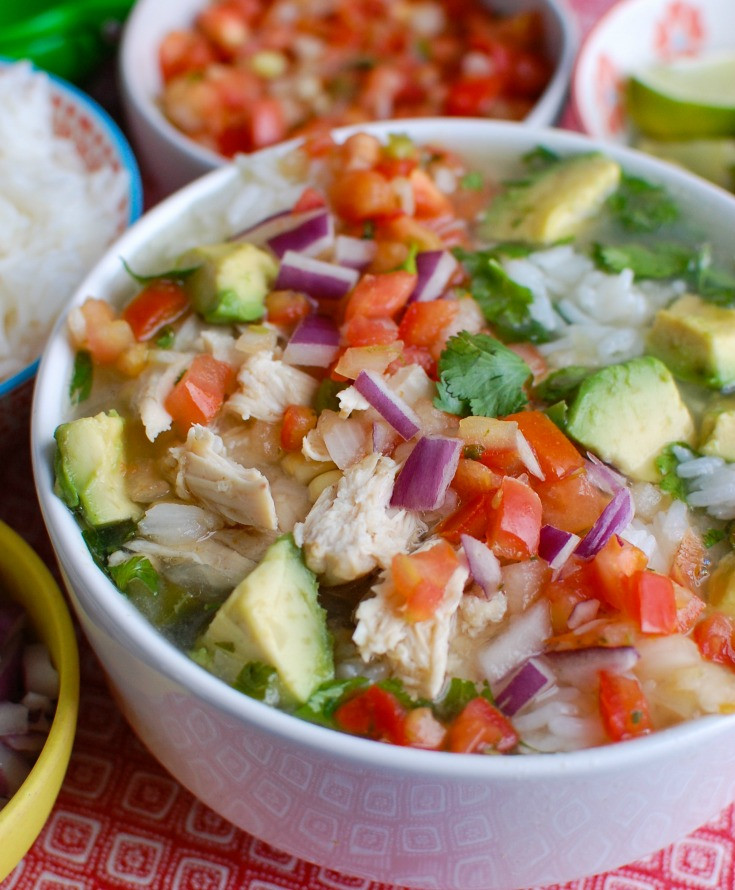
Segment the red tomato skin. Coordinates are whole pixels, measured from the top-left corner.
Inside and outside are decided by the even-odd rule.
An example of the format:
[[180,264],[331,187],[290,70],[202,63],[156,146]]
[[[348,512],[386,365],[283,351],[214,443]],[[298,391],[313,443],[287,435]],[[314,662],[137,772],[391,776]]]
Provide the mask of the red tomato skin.
[[398,328],[398,336],[407,346],[417,346],[430,347],[437,341],[446,327],[455,317],[457,310],[457,304],[441,299],[431,301],[411,303],[406,309]]
[[161,328],[182,316],[190,307],[189,299],[182,285],[175,281],[160,279],[146,284],[122,311],[121,316],[130,326],[137,341],[145,341],[151,339]]
[[509,720],[485,698],[477,697],[469,702],[449,726],[445,742],[446,750],[458,753],[483,753],[490,748],[501,753],[508,753],[516,747],[519,741],[519,736]]
[[166,398],[164,406],[182,432],[186,431],[194,423],[205,425],[212,421],[223,404],[225,396],[234,378],[234,370],[227,364],[215,359],[210,354],[198,354],[193,360],[190,366]]
[[537,554],[542,520],[542,506],[538,495],[527,484],[507,475],[502,481],[499,491],[492,497],[490,514],[485,541],[499,559],[518,561],[531,558]]
[[622,741],[639,736],[648,734],[653,730],[647,702],[637,678],[615,674],[605,671],[599,671],[599,704],[601,717],[606,733],[612,741]]
[[280,434],[281,446],[287,451],[299,451],[302,446],[304,436],[311,430],[315,428],[317,423],[317,415],[315,410],[307,405],[288,405],[284,411]]
[[598,595],[610,606],[629,615],[635,608],[631,608],[631,579],[646,568],[648,559],[641,550],[633,545],[614,535],[589,563],[590,571],[598,589]]
[[397,745],[405,745],[407,740],[405,728],[406,710],[393,694],[376,685],[372,685],[367,689],[358,693],[339,706],[334,712],[334,719],[338,727],[346,732]]
[[632,606],[631,610],[638,621],[641,631],[648,634],[674,634],[678,628],[678,618],[673,581],[668,577],[649,570],[639,570],[631,576]]
[[417,274],[401,270],[375,275],[366,273],[358,282],[349,295],[345,310],[345,317],[347,321],[357,315],[369,318],[391,318],[405,306],[416,285]]
[[399,338],[399,332],[398,327],[392,319],[386,318],[371,318],[361,315],[353,315],[345,324],[342,330],[343,337],[349,346],[386,345],[393,342]]
[[714,612],[697,623],[693,629],[692,636],[700,651],[703,658],[709,661],[729,667],[735,668],[735,620],[730,616],[720,612]]
[[443,540],[428,549],[408,554],[399,553],[393,558],[391,568],[396,595],[405,603],[405,618],[411,622],[427,620],[434,615],[443,598],[446,586],[459,564],[457,555],[449,543]]
[[440,522],[436,529],[436,533],[451,543],[458,545],[462,534],[467,534],[480,540],[485,538],[488,520],[489,503],[486,494],[482,493],[473,497],[464,503],[454,512]]
[[546,479],[561,479],[576,471],[582,470],[584,466],[584,459],[572,442],[547,415],[540,411],[528,410],[510,415],[503,419],[515,421],[534,452]]
[[545,524],[553,525],[565,531],[577,534],[583,534],[591,528],[610,499],[609,495],[605,494],[592,485],[586,472],[572,472],[560,479],[552,478],[543,481],[532,479],[531,483],[541,498],[543,509],[543,520]]

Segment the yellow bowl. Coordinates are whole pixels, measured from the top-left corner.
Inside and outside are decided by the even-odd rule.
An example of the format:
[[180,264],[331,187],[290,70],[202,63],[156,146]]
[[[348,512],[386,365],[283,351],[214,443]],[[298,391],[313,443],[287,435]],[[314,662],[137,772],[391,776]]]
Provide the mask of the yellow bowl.
[[79,662],[75,631],[63,596],[49,571],[31,547],[4,523],[0,522],[0,589],[25,608],[37,637],[46,644],[60,677],[60,690],[55,715],[45,744],[32,770],[20,788],[0,813],[0,882],[10,873],[30,848],[46,823],[62,784],[70,757],[76,728],[79,698]]

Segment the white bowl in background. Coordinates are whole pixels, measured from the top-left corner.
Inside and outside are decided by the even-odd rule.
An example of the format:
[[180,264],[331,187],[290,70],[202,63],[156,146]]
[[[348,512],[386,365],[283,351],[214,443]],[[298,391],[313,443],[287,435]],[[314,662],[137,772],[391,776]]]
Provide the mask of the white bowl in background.
[[[414,750],[377,743],[309,724],[243,695],[212,676],[167,642],[98,569],[83,542],[76,520],[53,490],[54,429],[67,418],[67,387],[74,357],[60,320],[41,363],[33,407],[32,450],[35,482],[46,524],[78,618],[108,676],[112,690],[136,733],[172,775],[216,812],[240,828],[294,856],[375,881],[434,890],[500,890],[565,881],[619,867],[671,843],[707,821],[735,797],[735,720],[713,716],[620,744],[562,754],[485,757]],[[238,182],[237,166],[229,164],[199,179],[152,209],[115,244],[79,289],[72,303],[79,306],[90,293],[116,302],[131,292],[120,256],[138,268],[179,241],[188,221],[205,212],[219,217]],[[336,134],[366,129],[384,135],[397,128],[420,143],[441,143],[456,149],[472,163],[494,168],[542,144],[561,154],[606,147],[578,134],[505,123],[458,119],[449,133],[444,119],[376,123]],[[629,149],[613,146],[609,152],[631,173],[669,186],[709,232],[735,231],[735,199],[702,180]],[[287,143],[267,151],[284,152]]]
[[572,75],[571,98],[572,110],[582,130],[593,137],[623,144],[631,141],[632,129],[625,113],[624,88],[626,80],[631,74],[656,64],[682,58],[696,58],[724,50],[735,51],[735,3],[731,0],[619,0],[592,28],[582,43]]
[[[128,130],[139,155],[144,171],[151,179],[157,195],[164,196],[226,161],[222,156],[191,139],[169,122],[160,109],[158,99],[163,86],[157,57],[161,41],[172,30],[190,26],[197,12],[205,6],[205,0],[180,0],[176,3],[162,3],[158,0],[138,0],[127,19],[121,41],[119,61],[119,83]],[[525,122],[531,125],[544,126],[553,124],[560,114],[567,96],[577,45],[576,26],[564,0],[492,0],[487,4],[498,12],[510,14],[529,9],[539,9],[543,15],[547,39],[547,50],[555,66],[552,80]]]

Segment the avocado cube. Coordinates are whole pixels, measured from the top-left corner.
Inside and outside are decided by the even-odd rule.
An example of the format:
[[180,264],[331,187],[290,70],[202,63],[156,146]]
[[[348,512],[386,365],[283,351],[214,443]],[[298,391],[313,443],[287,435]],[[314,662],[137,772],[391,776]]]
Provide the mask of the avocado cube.
[[622,363],[605,367],[590,375],[581,385],[568,410],[566,430],[571,438],[635,480],[655,482],[661,479],[655,462],[662,449],[671,442],[693,443],[695,432],[693,420],[682,399],[675,381],[666,366],[655,357],[645,356]]
[[483,236],[496,241],[517,240],[546,244],[575,235],[582,225],[602,207],[605,201],[618,186],[622,174],[619,164],[597,152],[564,158],[519,183],[510,186],[494,200],[484,217],[481,232]]
[[290,535],[284,535],[271,545],[258,565],[234,590],[218,610],[199,642],[212,657],[213,670],[228,682],[234,682],[242,667],[251,662],[265,663],[276,670],[283,691],[290,700],[303,703],[321,683],[334,677],[334,670],[331,640],[326,624],[326,614],[317,601],[318,589],[315,575],[306,567],[301,552]]
[[90,526],[101,527],[128,520],[138,521],[143,510],[129,498],[126,490],[124,452],[124,420],[115,411],[81,418],[60,425],[55,432],[57,447],[55,458],[56,491],[71,509],[78,510]]
[[195,311],[211,324],[227,324],[254,321],[262,318],[264,311],[264,301],[277,275],[278,266],[274,257],[264,250],[245,242],[226,242],[200,246],[189,250],[179,258],[177,265],[183,269],[194,269],[185,280],[185,286]]
[[648,339],[648,348],[651,353],[661,359],[677,377],[711,387],[719,389],[735,381],[735,309],[721,307],[707,302],[695,295],[684,294],[668,307],[657,312]]
[[705,407],[700,427],[699,448],[701,453],[712,456],[716,456],[728,461],[735,461],[735,394],[716,398]]

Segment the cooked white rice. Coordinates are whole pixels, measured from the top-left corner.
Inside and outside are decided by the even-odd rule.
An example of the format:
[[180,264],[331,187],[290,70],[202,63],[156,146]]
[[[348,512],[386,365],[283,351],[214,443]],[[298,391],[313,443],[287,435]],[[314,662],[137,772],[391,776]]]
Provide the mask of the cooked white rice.
[[28,63],[20,62],[0,69],[0,230],[0,382],[20,370],[38,356],[55,319],[77,285],[115,235],[119,216],[118,208],[128,189],[128,173],[105,166],[88,172],[72,140],[54,134],[52,114],[52,87],[46,74],[33,70]]

